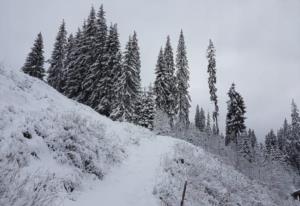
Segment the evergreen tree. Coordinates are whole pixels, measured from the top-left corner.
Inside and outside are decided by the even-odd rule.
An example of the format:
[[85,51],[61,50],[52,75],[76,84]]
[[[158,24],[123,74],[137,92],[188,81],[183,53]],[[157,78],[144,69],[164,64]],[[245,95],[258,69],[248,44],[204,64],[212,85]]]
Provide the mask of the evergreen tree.
[[99,78],[95,75],[99,73],[95,71],[94,65],[100,55],[97,47],[98,45],[97,38],[98,32],[98,26],[96,20],[96,14],[94,9],[92,6],[89,16],[87,20],[86,26],[83,31],[81,46],[80,51],[81,49],[81,54],[77,60],[78,65],[81,71],[82,81],[80,82],[81,88],[80,94],[77,98],[78,101],[88,105],[93,106],[89,100],[92,94],[96,89],[94,85],[96,84]]
[[210,135],[212,133],[211,122],[210,114],[208,111],[207,115],[206,122],[205,132]]
[[114,105],[118,104],[118,98],[116,92],[116,88],[119,81],[122,64],[121,60],[122,57],[120,49],[119,34],[118,35],[117,25],[110,25],[108,37],[107,35],[106,48],[107,62],[105,63],[104,70],[102,70],[100,78],[101,78],[98,85],[97,90],[91,98],[93,103],[96,103],[96,110],[101,114],[108,116],[111,114]]
[[189,113],[190,103],[191,99],[188,91],[189,85],[188,80],[189,82],[189,77],[188,62],[187,58],[186,49],[183,33],[181,30],[177,49],[176,62],[177,73],[176,74],[177,91],[178,91],[177,95],[178,113],[178,126],[179,130],[188,128],[189,124]]
[[201,123],[200,114],[199,105],[196,106],[195,120],[195,124],[196,128],[198,128],[200,131]]
[[148,128],[152,130],[154,125],[155,105],[152,88],[150,86],[148,91],[145,90],[142,94],[141,98],[141,102],[142,106],[140,112],[139,118],[138,121],[138,125]]
[[277,132],[278,144],[278,148],[285,153],[286,151],[287,144],[287,140],[289,133],[289,126],[287,120],[288,119],[285,119],[283,125],[283,127],[279,129],[278,134]]
[[81,73],[81,69],[78,67],[77,60],[81,54],[81,53],[82,32],[79,28],[74,39],[73,40],[70,50],[68,51],[65,66],[66,64],[65,77],[66,79],[65,84],[63,89],[64,93],[67,97],[75,99],[79,94],[81,90],[81,84],[82,78]]
[[251,136],[245,132],[246,133],[243,133],[240,137],[240,144],[241,142],[240,148],[240,152],[241,154],[247,161],[252,162],[253,160],[253,156],[251,144]]
[[65,27],[65,23],[64,20],[60,26],[58,33],[56,37],[56,40],[50,61],[50,66],[48,70],[48,76],[47,80],[49,85],[50,85],[58,91],[61,92],[63,91],[64,71],[65,67],[64,63],[66,56],[66,47],[67,41],[66,37],[67,33]]
[[296,104],[295,103],[293,99],[292,103],[291,119],[291,123],[290,130],[287,140],[288,140],[287,149],[287,155],[290,162],[292,166],[294,166],[298,171],[300,175],[300,122],[299,111]]
[[275,159],[278,146],[277,142],[277,138],[273,130],[272,130],[266,135],[265,139],[265,143],[266,151],[268,156],[272,158],[270,159]]
[[26,59],[26,61],[23,67],[21,68],[23,72],[30,75],[31,76],[41,79],[43,79],[43,78],[45,74],[44,63],[44,59],[43,52],[44,54],[43,47],[43,40],[42,35],[43,34],[39,33],[35,41],[30,53],[28,55]]
[[66,90],[65,92],[67,81],[68,69],[69,65],[72,60],[71,61],[72,56],[72,52],[74,48],[74,38],[72,34],[70,34],[67,40],[65,52],[64,66],[61,84],[61,92],[64,94],[66,94]]
[[131,35],[127,44],[125,50],[123,57],[123,64],[121,76],[120,76],[118,85],[117,92],[120,96],[119,95],[120,102],[117,106],[113,111],[110,117],[115,120],[132,122],[135,118],[135,108],[137,101],[139,93],[140,87],[140,81],[139,74],[137,70],[136,54],[133,49],[132,38]]
[[199,127],[200,131],[204,132],[205,130],[205,113],[202,107],[200,110],[200,122]]
[[167,113],[166,104],[167,104],[166,100],[169,93],[168,88],[168,86],[165,80],[167,76],[166,63],[164,57],[162,48],[161,48],[159,53],[155,71],[156,77],[154,84],[154,90],[156,98],[155,99],[156,103],[156,107],[161,110]]
[[245,120],[245,112],[246,114],[245,108],[244,101],[242,97],[239,93],[235,91],[235,84],[233,83],[228,93],[229,99],[227,103],[228,107],[228,110],[226,118],[226,139],[225,144],[227,145],[231,142],[235,142],[237,145],[237,137],[244,132],[244,131],[246,127],[244,122]]
[[217,92],[216,83],[216,66],[215,53],[215,49],[212,40],[209,40],[209,45],[207,51],[208,67],[207,71],[209,75],[208,81],[210,96],[210,100],[214,102],[215,110],[213,113],[213,121],[216,129],[216,134],[219,134],[218,119],[219,112],[218,101],[216,93]]
[[166,71],[165,79],[165,83],[169,89],[165,90],[168,92],[166,98],[166,112],[168,115],[170,119],[170,126],[173,127],[174,122],[174,118],[176,114],[177,104],[176,98],[177,93],[176,82],[175,70],[174,59],[173,50],[171,44],[170,38],[168,35],[167,38],[166,44],[164,50],[164,56]]

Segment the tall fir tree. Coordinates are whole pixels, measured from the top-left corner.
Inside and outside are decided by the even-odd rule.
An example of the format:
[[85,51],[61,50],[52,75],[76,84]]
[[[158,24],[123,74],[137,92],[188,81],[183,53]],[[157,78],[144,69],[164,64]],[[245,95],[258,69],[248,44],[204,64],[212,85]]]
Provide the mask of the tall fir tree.
[[63,88],[64,93],[67,97],[75,99],[79,94],[80,91],[82,78],[81,73],[81,69],[78,67],[77,60],[81,54],[81,49],[82,35],[83,35],[81,30],[79,28],[72,42],[72,44],[70,50],[68,51],[65,66],[66,64],[65,75],[65,84]]
[[225,145],[227,145],[231,142],[235,142],[237,145],[237,139],[239,135],[243,133],[246,128],[245,123],[245,117],[246,109],[243,98],[242,97],[235,89],[235,84],[233,83],[228,93],[229,99],[227,103],[227,110],[228,108],[226,119],[226,132]]
[[117,106],[113,111],[110,117],[115,120],[133,122],[135,119],[135,108],[137,101],[139,97],[140,87],[140,83],[139,72],[137,69],[136,54],[132,43],[133,41],[132,37],[130,36],[124,52],[123,59],[122,73],[119,79],[119,84],[117,89],[120,96],[119,95],[120,102]]
[[215,108],[215,109],[212,116],[213,116],[213,121],[216,129],[216,134],[219,134],[218,119],[219,113],[218,100],[216,92],[217,92],[216,83],[217,78],[216,77],[216,67],[215,52],[215,48],[213,44],[212,40],[209,40],[209,45],[207,51],[208,66],[207,69],[208,75],[209,73],[208,81],[210,96],[210,100],[213,101]]
[[200,130],[201,125],[200,112],[199,105],[196,106],[195,120],[195,124],[196,128]]
[[205,132],[210,135],[212,133],[211,122],[210,114],[208,111],[206,121]]
[[156,107],[167,114],[167,110],[166,106],[167,102],[167,97],[169,93],[168,88],[167,82],[165,81],[167,74],[165,58],[164,57],[162,47],[159,52],[155,70],[156,78],[154,83],[154,87]]
[[165,81],[168,88],[166,91],[167,91],[166,100],[166,112],[168,115],[170,119],[170,126],[173,127],[174,123],[174,119],[177,112],[177,100],[176,102],[177,94],[176,79],[175,72],[175,68],[173,50],[171,45],[171,41],[169,36],[167,36],[167,39],[166,44],[164,50],[164,56],[166,71]]
[[188,63],[184,38],[183,32],[181,29],[181,31],[178,44],[176,58],[176,65],[177,71],[176,75],[177,81],[177,89],[178,93],[177,93],[178,115],[178,130],[187,129],[189,125],[189,109],[191,105],[190,104],[191,99],[188,91],[189,85],[189,76]]
[[57,33],[56,39],[50,61],[50,66],[48,70],[48,75],[47,80],[49,85],[50,85],[58,91],[63,92],[64,77],[64,73],[65,65],[64,66],[66,56],[67,32],[65,26],[65,22],[63,21],[59,28],[58,35]]
[[39,33],[36,38],[33,46],[30,53],[28,55],[26,59],[26,61],[23,67],[21,68],[23,72],[31,76],[41,79],[43,79],[43,78],[45,74],[44,63],[44,59],[43,52],[44,54],[43,47],[43,40],[42,35],[43,34]]
[[205,113],[202,107],[200,110],[200,122],[199,127],[200,131],[204,132],[205,130]]
[[265,144],[266,150],[269,155],[274,155],[275,151],[277,148],[277,138],[273,130],[269,130],[271,131],[266,135],[265,140]]
[[96,13],[94,7],[92,7],[89,16],[87,20],[86,26],[83,30],[82,42],[81,47],[81,54],[78,59],[78,61],[80,68],[82,77],[81,86],[81,90],[77,100],[82,103],[92,106],[91,102],[89,100],[90,97],[95,90],[95,81],[99,79],[96,78],[96,73],[94,70],[94,65],[96,61],[98,56],[100,55],[97,48],[98,44],[97,40],[98,28],[96,17]]
[[141,99],[141,103],[142,107],[141,108],[139,117],[138,121],[138,125],[145,127],[151,130],[153,129],[154,123],[155,107],[155,103],[152,88],[150,85],[148,91],[145,89],[142,94]]
[[[111,88],[111,67],[108,66],[109,61],[111,61],[108,52],[112,52],[109,50],[113,50],[110,45],[108,49],[107,45],[112,43],[107,41],[115,41],[113,36],[108,37],[108,32],[105,15],[105,12],[102,4],[99,10],[97,16],[96,22],[97,30],[95,37],[95,50],[96,56],[95,63],[91,66],[90,70],[90,74],[86,82],[88,87],[91,92],[88,98],[88,104],[101,114],[109,116],[110,112],[110,108],[107,106],[107,102],[106,100],[110,98],[107,94]],[[116,35],[111,33],[117,32],[116,28],[110,28],[110,35]],[[111,37],[111,40],[107,39]]]
[[[120,75],[122,64],[121,60],[122,57],[120,49],[119,34],[118,35],[117,24],[110,26],[106,42],[106,61],[104,68],[101,73],[102,75],[97,88],[97,92],[93,93],[96,94],[91,98],[95,100],[91,101],[97,103],[96,110],[101,114],[108,116],[110,115],[115,104],[118,104],[118,100],[116,92],[116,89],[118,86]],[[98,97],[100,99],[95,99],[94,98]]]

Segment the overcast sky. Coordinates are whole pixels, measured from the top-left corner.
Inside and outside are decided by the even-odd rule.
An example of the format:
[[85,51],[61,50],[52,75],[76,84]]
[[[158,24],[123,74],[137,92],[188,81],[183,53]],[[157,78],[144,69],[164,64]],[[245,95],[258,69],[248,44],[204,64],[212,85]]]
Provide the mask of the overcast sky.
[[170,35],[174,53],[176,49],[180,29],[183,29],[185,37],[190,70],[190,92],[192,99],[192,105],[190,119],[194,119],[195,104],[198,104],[208,111],[212,111],[213,106],[209,101],[207,78],[207,61],[205,56],[209,38],[213,39],[217,52],[217,84],[220,108],[220,124],[223,130],[225,125],[227,92],[232,82],[236,82],[236,89],[243,95],[247,108],[247,126],[254,129],[261,138],[272,128],[278,129],[285,117],[290,118],[290,104],[293,97],[300,107],[300,0],[294,0],[153,0],[62,0],[0,0],[0,61],[10,67],[18,69],[22,66],[38,32],[42,32],[44,38],[46,59],[50,56],[57,31],[62,19],[65,19],[69,33],[77,30],[87,16],[92,5],[97,9],[103,3],[108,23],[118,23],[121,41],[123,49],[130,34],[136,29],[138,35],[141,51],[142,69],[141,73],[143,84],[147,85],[154,80],[154,69],[160,47],[165,44],[166,36]]

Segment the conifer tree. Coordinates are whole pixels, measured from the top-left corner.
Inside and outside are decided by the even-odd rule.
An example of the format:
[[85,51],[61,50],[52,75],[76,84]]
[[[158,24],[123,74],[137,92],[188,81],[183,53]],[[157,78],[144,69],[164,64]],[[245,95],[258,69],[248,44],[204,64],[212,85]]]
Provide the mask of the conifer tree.
[[81,84],[82,78],[81,73],[81,69],[78,67],[77,60],[81,54],[82,30],[78,29],[78,30],[75,37],[72,42],[73,45],[71,47],[67,54],[66,63],[65,62],[66,68],[65,73],[65,79],[66,77],[64,88],[63,87],[64,93],[67,97],[75,99],[79,94],[81,90]]
[[166,64],[164,57],[162,48],[161,48],[159,53],[157,62],[155,70],[156,78],[154,84],[154,90],[156,98],[155,99],[157,108],[163,111],[167,114],[166,107],[167,102],[166,102],[168,94],[169,94],[168,87],[167,83],[163,80],[165,80],[167,75]]
[[164,56],[166,71],[165,81],[168,88],[167,90],[168,92],[166,98],[166,111],[170,119],[170,126],[173,127],[174,122],[174,118],[176,114],[177,110],[177,100],[176,102],[177,94],[176,82],[175,69],[174,59],[173,50],[171,45],[171,41],[169,36],[167,36],[167,39],[166,44],[164,50]]
[[50,66],[48,70],[48,76],[47,80],[49,85],[50,85],[58,91],[61,92],[63,91],[64,71],[65,67],[64,63],[66,56],[66,47],[67,41],[66,37],[67,33],[65,27],[65,23],[64,20],[60,26],[58,33],[56,37],[56,40],[50,61]]
[[244,122],[245,120],[245,114],[246,112],[243,98],[242,97],[239,93],[235,91],[235,84],[233,83],[228,93],[229,99],[227,103],[227,108],[228,110],[226,118],[226,137],[225,144],[227,145],[231,142],[235,142],[237,145],[237,137],[244,132],[244,131],[246,127]]
[[109,33],[106,40],[106,49],[105,54],[107,55],[106,60],[107,61],[103,67],[104,68],[101,72],[100,80],[97,86],[97,91],[93,92],[92,101],[90,101],[97,104],[93,104],[98,112],[101,114],[108,116],[110,115],[115,104],[118,104],[118,99],[116,93],[116,88],[119,81],[122,64],[121,59],[122,57],[120,49],[119,34],[118,35],[117,24],[111,25],[109,29]]
[[178,128],[179,130],[183,129],[187,129],[189,125],[189,116],[190,100],[191,102],[190,96],[188,91],[189,85],[188,80],[189,82],[189,76],[188,63],[184,38],[182,30],[181,31],[178,44],[176,58],[176,65],[177,71],[176,75],[177,81],[176,79],[177,85],[177,91],[178,117]]
[[277,148],[277,139],[275,134],[273,130],[269,130],[271,131],[266,135],[265,140],[265,144],[266,150],[269,155],[272,155],[275,151]]
[[130,36],[127,44],[125,50],[123,57],[123,63],[121,77],[120,75],[118,90],[120,101],[119,105],[114,109],[111,115],[112,119],[122,121],[126,121],[131,122],[135,120],[135,108],[140,90],[140,82],[139,73],[137,69],[136,54],[133,48],[134,48],[132,42],[132,37]]
[[206,122],[205,132],[210,135],[212,133],[211,122],[210,114],[208,111],[207,115]]
[[141,102],[142,106],[140,112],[139,118],[138,121],[138,125],[148,128],[152,130],[154,125],[155,105],[153,94],[152,87],[150,86],[148,91],[144,90],[144,91],[141,96]]
[[200,110],[200,122],[199,127],[200,131],[204,132],[205,130],[205,113],[202,107]]
[[43,52],[44,54],[43,47],[43,40],[42,35],[40,32],[35,40],[34,45],[31,50],[26,59],[26,61],[23,67],[21,68],[23,72],[31,76],[41,79],[43,79],[43,78],[45,74],[44,63],[44,59]]
[[200,112],[199,105],[196,106],[195,120],[195,124],[196,128],[198,128],[200,130],[201,125]]
[[215,49],[212,40],[209,40],[209,45],[207,51],[208,67],[207,71],[209,75],[208,80],[209,89],[210,95],[210,100],[213,101],[215,107],[215,111],[213,113],[213,121],[216,129],[216,134],[219,134],[218,119],[219,112],[218,101],[216,91],[217,93],[216,82],[216,66],[215,53]]
[[96,20],[96,14],[94,8],[92,7],[85,27],[83,31],[81,46],[80,51],[81,54],[77,60],[78,65],[81,71],[82,81],[80,82],[81,88],[80,94],[77,98],[78,101],[88,105],[93,106],[89,100],[90,97],[95,90],[94,86],[97,82],[98,78],[96,78],[96,74],[94,65],[97,60],[97,58],[100,54],[96,53],[98,52],[97,46],[96,37],[98,33],[98,28]]
[[65,92],[67,82],[68,70],[69,65],[72,60],[71,61],[72,56],[72,52],[74,48],[74,38],[72,34],[70,34],[67,40],[65,52],[64,66],[61,85],[61,92],[64,94],[66,94],[66,90]]

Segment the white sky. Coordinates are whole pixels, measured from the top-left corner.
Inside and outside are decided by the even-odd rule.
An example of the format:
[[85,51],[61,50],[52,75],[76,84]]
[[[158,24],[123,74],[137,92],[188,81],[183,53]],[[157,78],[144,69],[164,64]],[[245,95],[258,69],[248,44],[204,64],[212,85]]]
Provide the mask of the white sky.
[[198,104],[206,110],[212,110],[213,106],[209,101],[206,70],[207,64],[205,55],[209,37],[214,41],[217,52],[217,82],[220,110],[220,125],[224,130],[226,111],[227,92],[232,82],[236,82],[236,88],[244,97],[247,108],[247,126],[255,129],[258,135],[262,138],[270,128],[278,129],[284,118],[290,116],[290,102],[293,97],[300,107],[300,0],[229,0],[225,1],[219,0],[125,0],[47,0],[0,0],[0,60],[6,65],[17,69],[22,66],[35,38],[37,33],[41,31],[44,38],[46,58],[49,58],[57,31],[62,19],[66,21],[68,32],[75,32],[87,16],[92,5],[97,9],[103,2],[108,22],[118,23],[122,46],[122,48],[133,30],[137,31],[141,50],[142,66],[142,84],[147,85],[154,80],[154,69],[160,47],[165,44],[166,36],[170,34],[174,53],[176,49],[180,29],[184,30],[190,69],[190,92],[192,99],[191,121],[193,120],[195,105]]

